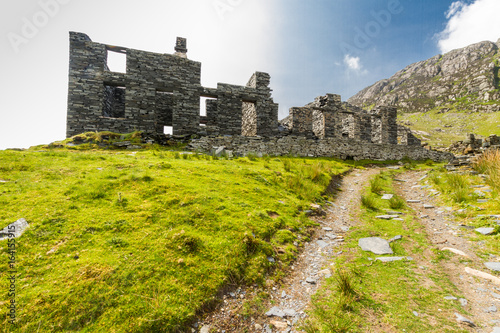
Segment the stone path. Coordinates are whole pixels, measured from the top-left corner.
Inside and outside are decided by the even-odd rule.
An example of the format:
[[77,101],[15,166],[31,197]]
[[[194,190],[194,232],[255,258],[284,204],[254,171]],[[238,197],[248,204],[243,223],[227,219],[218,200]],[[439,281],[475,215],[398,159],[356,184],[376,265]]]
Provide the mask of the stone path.
[[[329,267],[329,259],[342,255],[341,246],[345,235],[356,222],[351,217],[356,215],[361,194],[371,177],[378,173],[381,169],[369,169],[361,171],[355,170],[343,178],[340,191],[334,202],[324,207],[327,213],[326,217],[316,219],[321,226],[320,230],[304,248],[299,257],[278,287],[268,282],[269,301],[260,305],[260,313],[246,319],[238,315],[245,301],[256,297],[260,290],[250,288],[237,290],[226,293],[223,304],[204,321],[195,325],[193,332],[299,332],[297,323],[306,317],[304,311],[323,280],[334,272]],[[425,255],[405,258],[392,258],[392,260],[415,260],[422,269],[435,265],[441,265],[436,269],[442,269],[461,292],[461,295],[449,295],[445,298],[452,302],[458,302],[464,309],[463,313],[471,314],[466,316],[456,313],[454,319],[462,323],[464,328],[473,332],[483,333],[500,332],[500,282],[483,277],[493,272],[486,267],[485,262],[474,253],[474,247],[464,236],[465,229],[456,222],[451,208],[439,206],[435,191],[425,184],[425,172],[414,172],[410,171],[398,176],[394,184],[397,194],[406,199],[427,231],[431,243],[441,250],[450,251],[452,259],[433,264]],[[377,243],[376,239],[361,240],[360,246]],[[498,262],[498,258],[491,257],[491,262]]]
[[[439,193],[427,186],[426,172],[408,172],[398,177],[402,182],[395,182],[396,191],[402,196],[409,200],[409,204],[416,213],[420,223],[426,228],[431,243],[441,250],[450,251],[452,255],[450,260],[441,261],[443,269],[465,297],[460,299],[454,295],[447,296],[450,301],[459,302],[470,315],[465,317],[456,313],[456,319],[466,324],[465,318],[474,323],[475,328],[469,328],[472,332],[491,333],[495,328],[500,331],[500,285],[488,279],[478,276],[477,272],[490,275],[493,271],[484,266],[486,262],[475,254],[474,247],[481,244],[475,244],[468,240],[466,234],[466,227],[461,225],[457,222],[452,208],[439,206]],[[499,259],[491,256],[490,261],[495,261]]]

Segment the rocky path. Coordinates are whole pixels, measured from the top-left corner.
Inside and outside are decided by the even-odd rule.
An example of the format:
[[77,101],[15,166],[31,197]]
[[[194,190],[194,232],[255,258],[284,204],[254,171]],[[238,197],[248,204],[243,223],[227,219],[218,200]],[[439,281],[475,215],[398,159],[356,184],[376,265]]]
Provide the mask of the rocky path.
[[[304,311],[310,303],[311,297],[317,290],[325,278],[331,275],[330,259],[343,254],[341,249],[345,234],[358,222],[353,219],[359,208],[359,199],[370,178],[381,171],[375,167],[374,169],[356,170],[345,176],[339,184],[341,190],[335,200],[324,208],[328,215],[315,219],[322,227],[305,246],[299,257],[278,286],[269,281],[267,285],[268,301],[255,301],[254,315],[245,318],[239,314],[245,301],[256,299],[262,290],[249,288],[236,290],[226,294],[222,305],[202,322],[195,325],[192,332],[301,332],[298,327],[305,315]],[[472,332],[485,333],[500,333],[500,282],[478,276],[477,272],[490,273],[484,266],[484,261],[474,253],[474,245],[464,236],[465,229],[456,222],[451,207],[439,207],[435,193],[425,183],[426,173],[410,171],[398,176],[394,184],[396,192],[408,201],[420,222],[426,229],[432,244],[438,249],[450,252],[450,259],[436,263],[424,255],[417,255],[413,257],[421,268],[430,267],[444,271],[461,292],[461,295],[448,295],[447,300],[454,302],[459,302],[464,309],[463,313],[470,313],[466,318],[457,314],[455,319],[462,322],[465,328]],[[497,261],[495,257],[490,261]]]
[[243,305],[244,300],[257,297],[259,291],[248,289],[239,289],[224,296],[224,302],[221,307],[202,322],[197,324],[195,330],[201,327],[200,332],[204,333],[213,332],[298,332],[297,323],[306,316],[304,311],[308,305],[312,296],[321,284],[325,277],[329,277],[332,272],[329,268],[329,260],[343,253],[339,248],[343,241],[345,234],[355,222],[351,218],[359,206],[359,199],[362,191],[372,176],[378,173],[380,169],[367,169],[365,170],[355,170],[347,175],[337,184],[340,189],[335,201],[327,204],[324,208],[327,213],[326,217],[315,218],[322,227],[305,246],[296,262],[290,269],[280,286],[274,286],[270,281],[268,285],[269,301],[260,306],[263,310],[261,314],[245,319],[237,314]]
[[[471,243],[465,234],[467,227],[460,225],[456,220],[452,208],[438,206],[437,193],[426,185],[426,172],[407,172],[399,177],[400,182],[395,182],[396,191],[403,197],[411,201],[409,204],[416,213],[420,223],[426,228],[431,243],[438,249],[450,252],[451,256],[449,260],[441,261],[440,266],[465,297],[460,298],[455,295],[449,295],[447,299],[460,303],[471,315],[467,317],[476,327],[470,327],[471,332],[500,333],[500,279],[497,281],[478,276],[478,272],[488,274],[492,273],[484,266],[484,260],[478,257],[473,250],[481,244]],[[420,258],[419,265],[433,265],[429,262],[426,262],[425,258]],[[456,315],[456,320],[465,320]],[[495,261],[495,257],[491,256],[491,261]],[[463,322],[468,327],[473,325]]]

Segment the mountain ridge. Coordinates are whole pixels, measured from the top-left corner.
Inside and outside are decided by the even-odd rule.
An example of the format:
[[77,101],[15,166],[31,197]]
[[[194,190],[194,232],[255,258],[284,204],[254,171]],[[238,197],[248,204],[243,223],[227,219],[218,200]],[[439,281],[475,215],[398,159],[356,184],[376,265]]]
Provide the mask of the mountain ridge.
[[[500,103],[494,103],[500,98],[499,87],[500,80],[499,76],[500,38],[496,43],[489,41],[479,42],[460,49],[456,49],[442,55],[440,54],[426,60],[414,63],[397,72],[388,79],[381,80],[357,93],[347,100],[351,104],[370,109],[379,105],[397,106],[400,112],[426,112],[436,108],[446,111],[456,109],[460,111],[500,111]],[[470,108],[472,102],[472,110]]]

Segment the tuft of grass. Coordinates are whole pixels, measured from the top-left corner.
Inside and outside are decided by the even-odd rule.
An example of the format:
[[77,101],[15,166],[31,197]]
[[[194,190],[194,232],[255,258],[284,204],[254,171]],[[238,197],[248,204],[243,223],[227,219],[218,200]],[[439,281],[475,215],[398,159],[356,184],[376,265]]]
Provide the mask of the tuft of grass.
[[390,199],[389,200],[389,207],[392,209],[398,210],[402,209],[406,207],[406,203],[404,199],[396,195],[395,195]]
[[367,209],[374,211],[376,211],[378,210],[377,205],[377,203],[374,197],[370,195],[362,195],[361,198],[361,205]]
[[377,176],[371,179],[370,182],[370,190],[371,192],[379,195],[382,193],[383,189],[383,179],[379,176],[381,175],[377,175]]
[[473,166],[475,170],[479,173],[488,175],[487,183],[498,191],[500,190],[500,149],[495,149],[486,151],[485,151],[483,155],[475,162]]

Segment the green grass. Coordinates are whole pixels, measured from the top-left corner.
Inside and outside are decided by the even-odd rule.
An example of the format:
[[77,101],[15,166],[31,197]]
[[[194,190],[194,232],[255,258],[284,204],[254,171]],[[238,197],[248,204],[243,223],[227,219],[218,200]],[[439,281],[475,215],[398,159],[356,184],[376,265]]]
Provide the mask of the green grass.
[[[453,312],[463,312],[459,303],[446,301],[444,297],[450,295],[461,297],[460,293],[453,285],[436,264],[430,264],[425,270],[419,267],[419,261],[426,260],[439,262],[438,253],[429,250],[432,246],[427,239],[424,228],[417,221],[405,203],[397,206],[405,213],[403,222],[392,220],[388,221],[375,218],[377,213],[365,208],[355,218],[361,221],[347,236],[342,256],[337,257],[330,265],[337,267],[337,273],[331,278],[327,279],[320,289],[313,297],[312,308],[309,312],[309,317],[304,324],[305,332],[366,332],[374,330],[396,332],[466,332],[453,318]],[[358,239],[365,237],[380,237],[388,239],[401,234],[404,239],[390,244],[396,256],[412,256],[414,260],[406,260],[388,263],[373,260],[379,256],[362,250],[358,247]],[[373,197],[378,211],[390,208],[390,200],[382,200],[370,190],[371,185],[365,194]],[[390,174],[377,175],[379,184],[387,193],[392,191]],[[413,311],[417,312],[418,316],[413,315]]]
[[[2,331],[17,332],[177,332],[186,326],[200,312],[217,300],[216,295],[227,284],[260,283],[293,260],[301,244],[314,225],[302,212],[312,202],[321,203],[329,198],[324,194],[332,175],[346,171],[350,166],[331,159],[265,158],[239,158],[232,160],[195,154],[191,155],[158,149],[131,153],[127,151],[97,150],[88,151],[83,150],[0,151],[0,179],[8,182],[0,184],[0,219],[4,225],[25,217],[31,225],[24,235],[17,240],[17,324],[11,327],[4,316],[1,321]],[[0,290],[7,290],[7,270],[0,269]],[[0,253],[5,268],[7,264],[7,243],[2,241]],[[9,301],[4,293],[0,304],[4,309]],[[277,263],[271,263],[267,257],[274,257]]]
[[486,181],[488,185],[494,188],[495,190],[500,191],[500,150],[489,150],[484,153],[476,162],[473,166],[475,170],[481,174],[486,174],[488,177]]
[[451,143],[464,140],[467,133],[474,133],[486,137],[492,134],[500,135],[500,112],[489,113],[481,112],[471,112],[455,110],[453,106],[443,106],[450,107],[451,111],[441,113],[441,107],[429,111],[424,113],[406,113],[398,114],[398,121],[403,124],[410,124],[409,127],[413,130],[420,131],[428,133],[428,135],[416,135],[424,141],[422,142],[427,142],[434,147],[448,147]]
[[[490,260],[490,255],[500,255],[500,228],[493,218],[487,217],[490,215],[498,215],[500,211],[500,154],[496,149],[485,153],[473,166],[476,172],[484,174],[484,177],[464,172],[460,173],[448,172],[444,169],[437,169],[429,173],[428,183],[441,193],[439,199],[443,205],[448,205],[453,207],[457,212],[460,208],[460,213],[455,213],[457,223],[475,228],[484,227],[492,227],[496,229],[494,233],[486,236],[478,234],[473,230],[461,230],[469,238],[477,253],[486,260]],[[486,203],[480,203],[476,200],[480,197],[474,192],[481,191],[487,201]]]

